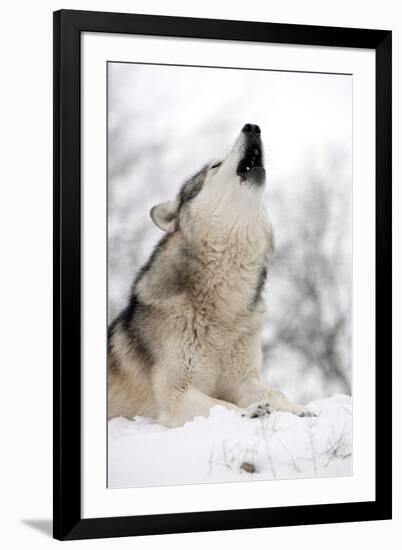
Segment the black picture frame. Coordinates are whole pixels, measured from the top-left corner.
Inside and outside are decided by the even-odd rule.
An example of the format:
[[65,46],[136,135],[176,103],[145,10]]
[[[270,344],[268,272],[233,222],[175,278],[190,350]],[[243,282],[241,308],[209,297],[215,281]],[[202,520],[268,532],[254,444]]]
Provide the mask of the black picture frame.
[[[392,247],[391,210],[391,143],[392,131],[391,108],[391,31],[281,24],[81,11],[63,10],[54,13],[54,408],[54,537],[61,540],[236,529],[389,519],[392,513],[391,322],[392,293],[391,286]],[[80,37],[83,32],[136,34],[157,36],[261,42],[353,48],[367,48],[375,50],[376,60],[376,282],[376,391],[376,432],[375,457],[376,467],[376,501],[267,508],[82,519],[81,510],[81,202],[81,168],[81,60]]]

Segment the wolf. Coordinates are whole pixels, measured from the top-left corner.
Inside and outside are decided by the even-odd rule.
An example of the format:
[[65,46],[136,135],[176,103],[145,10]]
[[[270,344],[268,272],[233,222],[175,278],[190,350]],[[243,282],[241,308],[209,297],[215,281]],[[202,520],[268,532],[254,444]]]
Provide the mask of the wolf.
[[261,131],[259,125],[247,123],[243,127],[232,148],[223,160],[207,164],[183,185],[174,199],[155,206],[150,211],[151,220],[165,233],[151,255],[134,280],[127,306],[108,328],[108,417],[141,415],[155,417],[159,423],[168,427],[180,426],[198,416],[208,416],[210,408],[217,405],[238,410],[252,418],[284,410],[300,416],[313,416],[313,412],[305,407],[294,404],[280,391],[266,387],[260,380],[262,358],[261,331],[265,313],[263,291],[274,246],[272,226],[263,205],[263,195],[266,178]]

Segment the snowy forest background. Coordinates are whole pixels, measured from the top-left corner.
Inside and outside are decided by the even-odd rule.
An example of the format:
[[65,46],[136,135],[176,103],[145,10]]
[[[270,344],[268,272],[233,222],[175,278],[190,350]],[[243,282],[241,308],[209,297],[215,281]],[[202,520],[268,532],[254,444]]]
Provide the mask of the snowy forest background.
[[281,388],[292,400],[302,403],[340,393],[351,394],[351,304],[352,198],[352,76],[336,75],[108,63],[108,313],[110,322],[125,305],[132,280],[163,233],[150,222],[149,211],[153,205],[173,198],[182,183],[209,160],[222,158],[230,148],[244,124],[250,122],[261,125],[265,150],[267,174],[266,207],[274,227],[276,250],[270,267],[266,289],[267,314],[263,336],[264,367],[263,378],[270,386]]

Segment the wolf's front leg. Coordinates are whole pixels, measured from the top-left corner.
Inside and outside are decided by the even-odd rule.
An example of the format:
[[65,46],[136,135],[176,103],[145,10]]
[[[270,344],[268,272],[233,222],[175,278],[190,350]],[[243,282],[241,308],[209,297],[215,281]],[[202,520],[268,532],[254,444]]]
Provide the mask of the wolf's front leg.
[[171,391],[167,388],[163,399],[160,399],[158,405],[159,410],[158,421],[163,425],[170,427],[175,427],[180,426],[193,419],[197,416],[203,416],[207,417],[211,408],[216,405],[221,405],[227,408],[239,410],[239,408],[234,404],[210,397],[192,386],[190,386],[182,392]]
[[315,414],[306,407],[297,405],[293,403],[281,392],[274,389],[270,389],[257,379],[253,378],[245,380],[237,387],[233,397],[233,402],[237,405],[242,408],[250,407],[250,405],[268,404],[272,411],[277,411],[290,412],[299,416],[315,416]]

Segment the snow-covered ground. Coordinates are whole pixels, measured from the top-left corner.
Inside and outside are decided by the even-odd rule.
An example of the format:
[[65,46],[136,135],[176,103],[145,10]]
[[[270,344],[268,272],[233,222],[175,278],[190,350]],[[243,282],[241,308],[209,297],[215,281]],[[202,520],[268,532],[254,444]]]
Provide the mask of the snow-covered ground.
[[116,418],[109,421],[108,432],[109,455],[108,460],[108,487],[131,487],[264,479],[305,477],[346,476],[352,474],[352,397],[344,395],[337,396],[312,402],[308,405],[318,415],[312,418],[300,418],[289,413],[274,413],[266,417],[253,419],[243,417],[238,413],[219,406],[213,408],[208,418],[198,417],[179,428],[168,429],[145,417],[137,417],[132,420]]

